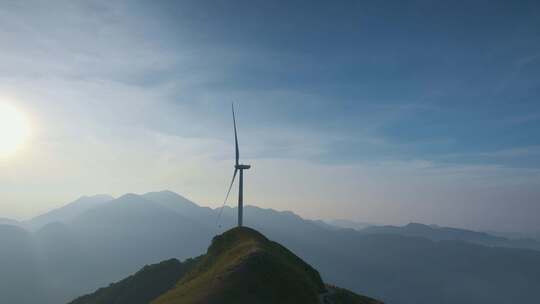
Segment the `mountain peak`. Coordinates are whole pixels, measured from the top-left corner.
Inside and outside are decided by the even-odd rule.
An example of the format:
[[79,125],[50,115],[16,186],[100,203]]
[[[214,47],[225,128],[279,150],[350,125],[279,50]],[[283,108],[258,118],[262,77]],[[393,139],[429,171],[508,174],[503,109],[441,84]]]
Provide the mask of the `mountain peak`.
[[83,196],[72,202],[66,205],[30,219],[27,224],[35,230],[39,229],[50,223],[59,222],[66,222],[91,209],[113,200],[115,199],[111,195],[99,194],[101,195]]
[[168,190],[164,190],[160,191],[154,192],[149,192],[142,195],[142,197],[155,202],[168,205],[180,205],[192,207],[199,207],[198,205],[179,194],[175,192]]
[[134,193],[127,193],[117,198],[117,201],[123,201],[136,200],[140,200],[141,198],[142,197]]
[[215,255],[222,253],[223,251],[236,246],[241,246],[246,243],[250,243],[253,247],[262,245],[269,241],[266,237],[259,232],[251,228],[245,227],[236,227],[227,231],[220,235],[218,235],[213,238],[212,243],[208,250],[208,254]]
[[164,195],[172,196],[177,197],[182,197],[181,195],[173,191],[166,189],[164,190],[152,192],[148,192],[151,193],[156,193]]
[[406,228],[415,229],[428,229],[426,230],[436,229],[428,225],[420,223],[412,222],[405,226]]
[[[246,227],[236,227],[214,237],[206,254],[181,263],[174,260],[146,267],[131,277],[76,300],[71,304],[100,304],[108,303],[127,304],[150,303],[154,304],[227,303],[258,303],[262,304],[279,303],[293,303],[374,304],[379,302],[336,287],[326,286],[317,271],[282,245],[272,241],[256,230]],[[178,279],[175,285],[171,279]],[[152,284],[144,284],[140,282],[153,282]],[[162,281],[161,285],[154,282]],[[135,299],[142,299],[146,297],[144,301]]]
[[318,272],[283,246],[269,240],[260,233],[253,229],[245,227],[237,227],[215,237],[207,253],[193,271],[179,282],[177,286],[156,300],[155,304],[186,303],[318,303],[318,295],[326,290]]

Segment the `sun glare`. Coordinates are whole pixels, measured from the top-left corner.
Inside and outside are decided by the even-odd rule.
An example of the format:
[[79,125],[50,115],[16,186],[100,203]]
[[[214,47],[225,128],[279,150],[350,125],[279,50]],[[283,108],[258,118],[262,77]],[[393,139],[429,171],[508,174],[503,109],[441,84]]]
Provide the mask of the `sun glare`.
[[0,157],[10,156],[16,153],[16,152],[24,142],[30,133],[29,123],[25,115],[15,107],[6,103],[0,102]]

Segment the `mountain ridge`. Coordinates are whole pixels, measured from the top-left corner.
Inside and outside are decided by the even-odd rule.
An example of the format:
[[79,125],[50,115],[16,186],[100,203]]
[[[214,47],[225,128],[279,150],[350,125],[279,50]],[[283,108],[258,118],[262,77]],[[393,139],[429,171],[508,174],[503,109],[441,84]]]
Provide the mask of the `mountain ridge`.
[[[454,241],[434,241],[424,237],[415,237],[396,234],[368,234],[350,229],[337,229],[284,212],[250,206],[244,208],[245,224],[262,232],[270,239],[279,242],[318,270],[327,282],[391,303],[412,304],[428,304],[451,300],[458,303],[490,304],[507,303],[517,298],[527,302],[536,302],[535,288],[540,287],[540,256],[539,251],[478,245],[470,242]],[[201,212],[202,217],[197,218],[180,209],[176,211],[132,193],[131,198],[141,202],[119,204],[113,209],[106,203],[78,219],[66,223],[49,225],[46,229],[22,234],[10,229],[0,229],[0,244],[11,244],[9,253],[6,246],[0,246],[0,298],[1,303],[32,304],[36,303],[51,304],[64,303],[70,299],[126,277],[143,266],[172,258],[183,260],[206,252],[209,240],[215,235],[236,226],[236,208],[223,208],[220,227],[216,225],[217,209]],[[12,278],[20,278],[24,291],[17,289]],[[145,208],[133,208],[141,205]],[[78,269],[85,269],[83,274]]]
[[[145,267],[133,275],[121,281],[99,289],[95,292],[76,299],[69,304],[140,304],[149,302],[153,304],[228,303],[256,303],[263,304],[278,303],[291,304],[295,303],[316,304],[321,303],[344,304],[377,304],[382,302],[335,287],[327,287],[323,282],[318,272],[289,250],[278,243],[271,241],[259,232],[248,227],[236,227],[214,237],[206,253],[199,257],[181,262],[177,260],[169,260]],[[174,279],[178,280],[175,284],[171,284]],[[161,280],[163,284],[155,284]]]
[[60,207],[51,210],[43,214],[34,217],[29,220],[24,222],[24,224],[32,229],[37,230],[52,222],[66,222],[87,211],[109,201],[114,200],[113,196],[102,194],[99,195],[83,196],[72,202]]
[[516,239],[512,239],[505,237],[493,235],[486,232],[482,232],[465,229],[449,227],[443,227],[435,225],[429,225],[412,222],[404,226],[394,226],[390,225],[378,226],[370,226],[357,231],[367,234],[396,234],[405,236],[422,237],[436,241],[463,241],[488,246],[540,250],[540,242],[531,238],[527,239],[523,238]]

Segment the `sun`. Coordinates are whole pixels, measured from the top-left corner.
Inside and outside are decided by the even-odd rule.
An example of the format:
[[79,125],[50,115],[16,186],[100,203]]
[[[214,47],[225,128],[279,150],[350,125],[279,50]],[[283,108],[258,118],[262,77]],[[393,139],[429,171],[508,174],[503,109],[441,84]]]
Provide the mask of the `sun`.
[[0,157],[10,156],[16,153],[16,152],[25,141],[29,135],[30,131],[29,123],[26,116],[14,106],[0,101]]

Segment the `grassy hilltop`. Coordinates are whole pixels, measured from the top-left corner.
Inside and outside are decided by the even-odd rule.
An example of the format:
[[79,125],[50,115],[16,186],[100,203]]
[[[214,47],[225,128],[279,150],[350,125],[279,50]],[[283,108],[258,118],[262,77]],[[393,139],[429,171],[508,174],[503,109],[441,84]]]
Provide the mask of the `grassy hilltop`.
[[241,304],[246,303],[303,303],[362,304],[381,303],[375,300],[357,295],[349,291],[335,287],[325,286],[318,272],[282,245],[269,240],[257,231],[244,227],[238,227],[230,230],[214,238],[206,254],[183,262],[173,259],[145,267],[130,277],[75,300],[70,304],[137,304],[150,303],[154,304],[229,303]]

